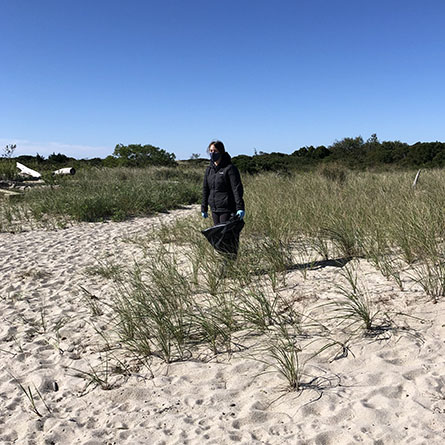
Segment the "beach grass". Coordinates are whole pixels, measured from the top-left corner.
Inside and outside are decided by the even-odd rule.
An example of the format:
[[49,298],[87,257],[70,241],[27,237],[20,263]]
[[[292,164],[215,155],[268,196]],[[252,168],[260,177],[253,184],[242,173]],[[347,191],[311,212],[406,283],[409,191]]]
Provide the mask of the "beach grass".
[[[353,260],[368,260],[388,279],[403,287],[401,276],[407,268],[411,268],[419,285],[430,298],[437,301],[444,292],[442,244],[444,221],[440,208],[445,204],[445,190],[441,184],[445,177],[442,171],[426,172],[416,187],[412,188],[412,175],[406,172],[384,173],[358,172],[343,172],[340,176],[324,171],[293,175],[265,174],[245,177],[247,217],[237,261],[230,261],[214,251],[198,231],[207,225],[198,215],[172,222],[149,234],[140,243],[152,260],[149,264],[129,271],[131,278],[124,279],[115,303],[121,342],[141,356],[155,356],[167,362],[250,349],[252,341],[265,350],[271,367],[281,374],[293,389],[301,389],[306,359],[302,361],[300,347],[316,327],[319,351],[329,351],[332,345],[350,344],[355,337],[379,331],[379,323],[386,322],[385,311],[360,284],[353,264],[343,266]],[[308,271],[329,260],[333,264],[339,264],[339,276],[344,284],[334,287],[337,298],[309,317],[303,317],[282,293],[289,273],[294,270]],[[309,349],[307,355],[312,358],[319,353]]]
[[[378,317],[386,311],[361,287],[351,266],[344,266],[354,260],[367,260],[387,278],[403,288],[402,276],[409,268],[415,281],[432,301],[437,302],[445,294],[444,240],[445,172],[438,170],[425,171],[415,188],[412,184],[413,176],[410,172],[382,173],[321,170],[288,175],[269,173],[244,177],[247,216],[237,260],[216,253],[199,231],[211,223],[200,219],[198,209],[192,217],[179,219],[147,233],[146,238],[136,240],[146,257],[140,263],[129,264],[125,270],[119,267],[101,266],[88,272],[112,281],[116,290],[112,297],[112,304],[104,311],[85,289],[85,300],[94,317],[101,317],[104,312],[112,312],[118,344],[134,358],[154,357],[167,363],[247,350],[268,351],[265,355],[273,368],[279,372],[293,389],[301,389],[307,360],[300,357],[313,357],[333,344],[338,345],[378,329]],[[93,169],[74,177],[64,178],[48,187],[27,192],[21,203],[3,206],[4,228],[16,218],[28,218],[28,223],[50,217],[78,221],[119,220],[163,211],[200,201],[201,170],[157,169]],[[328,264],[337,266],[339,276],[347,286],[332,287],[337,297],[319,311],[303,317],[291,299],[282,292],[292,271],[302,271],[304,278],[309,271]],[[326,342],[313,351],[304,349],[305,341],[312,336],[315,328],[317,338]]]
[[73,176],[54,178],[49,176],[44,187],[33,187],[26,191],[18,202],[2,202],[2,209],[0,213],[0,231],[9,231],[14,227],[16,231],[33,226],[63,226],[74,221],[84,221],[89,222],[109,220],[120,221],[132,217],[152,214],[169,210],[198,202],[201,195],[200,189],[201,177],[196,170],[188,169],[152,167],[147,169],[125,168],[93,168],[81,170]]

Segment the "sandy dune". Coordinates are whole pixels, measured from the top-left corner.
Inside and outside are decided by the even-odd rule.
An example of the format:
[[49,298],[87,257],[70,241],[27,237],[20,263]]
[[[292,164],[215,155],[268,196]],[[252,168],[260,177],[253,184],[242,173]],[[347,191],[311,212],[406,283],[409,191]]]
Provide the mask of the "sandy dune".
[[[148,369],[140,370],[127,379],[122,379],[110,390],[89,386],[85,374],[106,361],[102,338],[97,331],[107,332],[107,322],[92,316],[81,287],[102,299],[110,293],[112,284],[104,278],[85,273],[100,260],[126,264],[141,256],[141,248],[125,239],[146,234],[148,227],[176,218],[198,213],[196,206],[151,218],[139,218],[128,222],[83,224],[56,231],[37,230],[15,234],[0,233],[0,444],[221,444],[232,443],[255,444],[442,444],[445,439],[445,301],[434,305],[408,275],[404,277],[404,290],[386,279],[365,261],[360,262],[361,276],[373,298],[391,312],[397,327],[375,336],[355,339],[346,350],[329,361],[317,357],[307,365],[306,389],[298,393],[287,391],[285,380],[276,372],[264,373],[266,366],[241,354],[219,357],[206,362],[186,362],[156,366],[153,377]],[[328,265],[303,272],[296,270],[288,272],[286,292],[306,307],[331,298],[339,273],[338,267]],[[31,405],[19,383],[32,391],[40,417],[32,411]]]

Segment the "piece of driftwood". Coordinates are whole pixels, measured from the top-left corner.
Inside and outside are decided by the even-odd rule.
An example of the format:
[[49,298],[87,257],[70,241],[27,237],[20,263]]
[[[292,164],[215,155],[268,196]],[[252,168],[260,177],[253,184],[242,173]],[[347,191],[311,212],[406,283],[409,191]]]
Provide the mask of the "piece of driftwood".
[[30,176],[34,178],[39,179],[41,178],[41,174],[38,172],[29,168],[22,164],[18,162],[17,161],[16,165],[19,170],[20,168],[21,173],[24,175]]
[[417,184],[420,174],[421,170],[419,169],[415,177],[414,181],[412,185],[412,187],[415,187]]
[[67,168],[62,168],[57,170],[53,172],[53,175],[74,175],[76,171],[74,168],[70,167],[65,167]]
[[8,199],[17,197],[21,196],[21,193],[18,192],[0,188],[0,193],[3,197]]

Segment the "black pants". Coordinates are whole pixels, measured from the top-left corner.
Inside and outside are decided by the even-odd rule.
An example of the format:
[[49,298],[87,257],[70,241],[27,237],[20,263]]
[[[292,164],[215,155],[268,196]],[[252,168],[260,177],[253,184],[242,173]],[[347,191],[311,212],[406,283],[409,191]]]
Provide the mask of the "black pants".
[[229,213],[231,212],[225,213],[220,213],[212,212],[212,216],[214,224],[215,225],[227,222],[234,213]]

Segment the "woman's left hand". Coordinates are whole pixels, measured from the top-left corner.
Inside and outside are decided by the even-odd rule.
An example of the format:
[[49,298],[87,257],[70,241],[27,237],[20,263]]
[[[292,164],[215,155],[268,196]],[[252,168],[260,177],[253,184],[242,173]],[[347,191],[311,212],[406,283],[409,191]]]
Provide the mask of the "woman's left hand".
[[245,211],[243,210],[238,210],[236,214],[241,220],[243,219],[245,215]]

